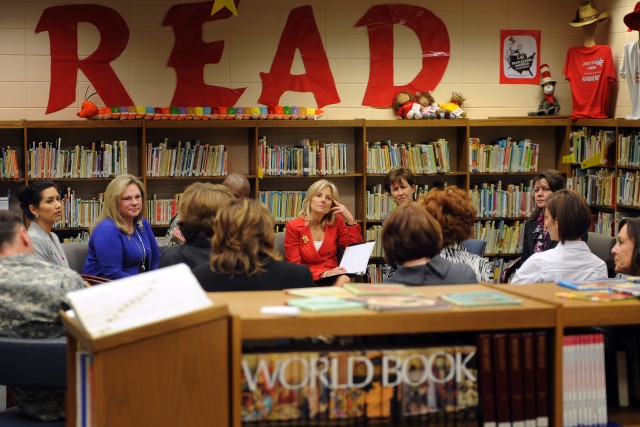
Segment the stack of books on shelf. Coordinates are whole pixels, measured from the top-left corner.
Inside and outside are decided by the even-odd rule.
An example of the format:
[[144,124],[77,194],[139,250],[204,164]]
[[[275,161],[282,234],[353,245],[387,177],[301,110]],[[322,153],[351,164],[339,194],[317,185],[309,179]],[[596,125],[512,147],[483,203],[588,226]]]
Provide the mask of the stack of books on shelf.
[[475,424],[478,418],[478,380],[476,346],[468,342],[443,343],[423,346],[407,345],[335,347],[318,345],[315,349],[303,348],[299,351],[267,350],[243,354],[241,363],[242,371],[242,419],[244,425],[318,425],[357,425],[381,424],[400,426],[442,422]]
[[517,220],[510,226],[506,224],[504,220],[496,221],[491,220],[489,221],[479,221],[475,223],[473,230],[472,238],[476,239],[485,240],[487,244],[485,251],[486,254],[514,254],[521,253],[523,241],[522,236],[524,228],[524,222]]
[[66,228],[90,227],[97,219],[102,209],[104,193],[99,193],[97,198],[86,200],[76,197],[75,192],[68,187],[66,192],[63,196],[61,202],[61,207],[62,215],[61,220],[54,226]]
[[267,145],[265,137],[261,137],[257,155],[258,166],[264,175],[271,176],[291,175],[298,176],[333,175],[347,174],[347,145],[343,143],[320,142],[316,140],[303,139],[293,146]]
[[146,176],[151,177],[164,177],[221,176],[227,175],[227,150],[224,145],[202,144],[199,140],[183,142],[179,141],[173,145],[166,139],[155,147],[151,144],[147,144],[147,167]]
[[634,171],[627,171],[619,170],[616,185],[617,203],[622,205],[636,207],[640,207],[640,172]]
[[384,253],[382,245],[382,225],[374,225],[367,228],[365,232],[365,241],[375,241],[374,249],[371,255],[373,257],[383,257]]
[[476,185],[469,191],[472,203],[476,208],[478,218],[516,218],[527,217],[531,215],[533,201],[532,182],[530,181],[527,187],[524,183],[518,185],[512,184],[507,185],[507,190],[502,190],[502,181],[498,181],[497,184],[482,183],[480,187]]
[[123,140],[110,143],[101,142],[92,142],[89,147],[77,145],[72,149],[68,150],[61,148],[62,141],[59,137],[55,143],[47,142],[32,143],[28,153],[28,178],[33,179],[78,178],[108,178],[127,173],[127,141]]
[[397,144],[387,140],[376,142],[367,142],[367,173],[374,174],[386,174],[392,169],[399,167],[409,167],[414,173],[423,174],[445,173],[451,171],[449,150],[448,143],[445,139],[441,138],[436,141],[426,143],[414,144],[408,142]]
[[607,409],[604,340],[602,333],[595,334],[567,335],[563,336],[563,426],[607,425],[608,420]]
[[584,127],[584,128],[571,132],[570,137],[570,152],[573,156],[574,162],[579,163],[592,159],[586,167],[594,165],[600,166],[607,164],[607,153],[610,145],[615,143],[615,136],[616,132],[613,130],[597,130],[592,134],[592,129]]
[[147,220],[152,225],[160,225],[158,226],[168,225],[173,217],[178,213],[178,209],[181,193],[174,195],[174,198],[168,199],[158,199],[155,193],[150,199],[146,201],[147,207]]
[[619,136],[618,159],[618,166],[627,167],[640,167],[640,133],[634,132],[627,134],[622,130]]
[[537,172],[538,163],[539,145],[528,139],[517,142],[507,138],[487,144],[481,143],[480,138],[470,138],[468,143],[469,147],[469,172],[488,173],[517,172]]
[[292,220],[298,216],[302,207],[302,202],[306,194],[306,191],[260,191],[258,194],[258,200],[268,207],[276,222],[284,222]]
[[572,176],[567,179],[567,188],[574,190],[583,196],[586,200],[588,204],[595,206],[613,206],[615,202],[615,194],[616,189],[615,182],[615,175],[613,171],[605,168],[595,169],[588,169],[584,171],[580,169],[574,168],[572,172]]
[[10,147],[3,147],[0,151],[0,179],[16,179],[20,178],[19,165],[16,150]]

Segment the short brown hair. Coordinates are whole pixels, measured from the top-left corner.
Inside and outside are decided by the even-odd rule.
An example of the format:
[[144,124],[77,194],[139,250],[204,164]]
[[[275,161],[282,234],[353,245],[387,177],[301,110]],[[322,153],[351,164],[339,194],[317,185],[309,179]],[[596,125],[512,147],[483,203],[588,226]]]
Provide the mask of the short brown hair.
[[[533,178],[531,187],[535,187],[536,183],[542,179],[546,180],[549,186],[549,189],[553,192],[566,188],[566,181],[559,171],[552,169],[548,169],[540,172]],[[540,209],[534,204],[534,208],[532,212],[531,218],[537,218],[540,213]],[[533,188],[531,190],[533,195]]]
[[225,185],[199,182],[195,182],[188,186],[182,194],[179,205],[180,219],[180,229],[184,236],[185,240],[189,241],[200,235],[211,238],[213,231],[213,224],[215,216],[218,210],[224,207],[228,202],[234,198],[233,192]]
[[274,249],[275,236],[274,229],[274,220],[268,208],[258,200],[248,198],[234,199],[225,208],[218,211],[213,225],[212,252],[210,259],[210,266],[212,271],[222,274],[250,276],[259,272],[265,271],[264,267],[269,260],[281,260],[282,258]]
[[565,241],[578,240],[585,233],[589,230],[591,223],[591,211],[587,203],[583,197],[575,191],[567,189],[562,189],[553,193],[546,202],[546,208],[553,219],[558,221],[558,237],[563,244]]
[[394,268],[408,261],[425,257],[432,258],[442,250],[442,235],[440,225],[426,209],[415,201],[400,206],[394,210],[384,223],[382,234],[382,239],[386,262]]
[[477,209],[471,204],[471,199],[468,192],[453,185],[442,188],[434,188],[427,192],[420,200],[422,204],[441,226],[443,238],[443,245],[448,246],[467,239],[471,237],[474,223],[476,219]]
[[384,183],[384,187],[387,192],[391,193],[391,187],[394,183],[398,182],[402,179],[405,179],[407,183],[411,186],[416,185],[416,179],[414,173],[409,168],[405,167],[399,167],[394,169],[393,169],[385,176]]

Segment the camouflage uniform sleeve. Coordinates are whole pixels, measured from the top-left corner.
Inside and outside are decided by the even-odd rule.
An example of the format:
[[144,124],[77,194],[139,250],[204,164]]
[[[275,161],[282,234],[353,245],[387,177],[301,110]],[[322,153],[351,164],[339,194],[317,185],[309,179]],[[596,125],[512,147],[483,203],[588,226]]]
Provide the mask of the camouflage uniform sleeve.
[[65,305],[69,306],[69,301],[66,294],[71,291],[87,288],[88,285],[82,278],[79,274],[72,270],[67,270],[62,278],[60,286],[61,292],[61,302]]

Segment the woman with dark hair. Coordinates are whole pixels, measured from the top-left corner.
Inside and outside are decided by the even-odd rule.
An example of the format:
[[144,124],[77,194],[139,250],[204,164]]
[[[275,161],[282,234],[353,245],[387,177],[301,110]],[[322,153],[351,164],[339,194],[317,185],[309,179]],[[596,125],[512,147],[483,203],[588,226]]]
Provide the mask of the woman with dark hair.
[[468,265],[473,269],[479,282],[493,283],[493,266],[489,260],[481,256],[468,252],[463,245],[462,241],[470,238],[476,218],[476,209],[472,204],[468,191],[460,189],[456,186],[450,186],[443,188],[433,188],[422,197],[419,201],[442,227],[443,245],[440,255],[449,262]]
[[578,281],[608,279],[608,271],[604,261],[592,253],[586,243],[580,239],[589,228],[591,223],[591,210],[582,196],[571,190],[563,189],[555,192],[546,202],[544,215],[545,227],[551,239],[558,242],[556,247],[546,251],[533,254],[521,267],[512,278],[511,284],[522,284],[538,282],[550,282],[559,280]]
[[108,185],[104,194],[104,200],[101,213],[96,222],[91,229],[88,251],[83,270],[83,274],[102,277],[115,280],[158,268],[160,253],[158,246],[149,222],[144,218],[145,206],[145,192],[142,182],[133,175],[125,174],[113,179]]
[[275,290],[315,286],[308,268],[304,266],[282,261],[280,256],[274,248],[275,237],[273,217],[267,207],[255,199],[243,198],[234,200],[223,209],[219,210],[214,221],[210,261],[195,268],[193,273],[206,292]]
[[625,218],[620,221],[616,244],[611,251],[614,257],[615,273],[630,275],[640,275],[640,218]]
[[60,243],[58,236],[52,232],[54,223],[61,220],[62,214],[62,206],[58,189],[55,183],[48,181],[41,181],[23,187],[18,190],[17,196],[23,213],[30,222],[28,233],[33,243],[35,254],[38,258],[58,266],[69,268],[69,264]]
[[395,270],[385,282],[390,283],[397,283],[416,286],[446,284],[466,284],[477,283],[476,275],[469,266],[461,264],[452,264],[439,255],[443,240],[440,226],[434,217],[422,206],[414,201],[400,206],[393,211],[383,226],[382,235],[382,241],[385,253],[385,260]]
[[[411,169],[404,167],[400,167],[393,169],[385,176],[384,183],[384,189],[390,194],[397,206],[413,201],[415,196],[417,185],[415,177]],[[381,215],[382,223],[386,220],[392,211]]]
[[178,224],[185,239],[185,244],[168,247],[162,254],[160,260],[160,268],[181,263],[185,263],[192,269],[203,263],[208,263],[211,251],[211,239],[213,232],[213,224],[216,213],[234,198],[233,192],[224,185],[208,183],[196,182],[187,187],[181,196],[179,204],[180,219]]
[[555,192],[566,187],[566,182],[563,176],[557,170],[546,170],[537,174],[533,179],[533,183],[534,201],[535,207],[529,219],[524,224],[522,256],[520,262],[521,266],[533,253],[542,252],[556,247],[557,242],[552,240],[544,225],[544,214],[547,200]]

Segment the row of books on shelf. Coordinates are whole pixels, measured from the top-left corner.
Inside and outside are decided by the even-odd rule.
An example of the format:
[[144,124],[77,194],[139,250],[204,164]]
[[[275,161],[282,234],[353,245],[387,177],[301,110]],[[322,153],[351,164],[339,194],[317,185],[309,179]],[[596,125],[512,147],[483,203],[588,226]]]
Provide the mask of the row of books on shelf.
[[306,191],[258,191],[258,200],[268,207],[276,222],[287,222],[297,217],[302,209],[302,202],[306,194]]
[[487,243],[485,250],[485,254],[513,254],[522,252],[524,224],[524,221],[516,220],[512,225],[508,225],[504,220],[495,221],[490,219],[489,221],[479,221],[474,224],[471,238],[485,240]]
[[184,142],[170,143],[166,138],[156,146],[152,144],[147,144],[147,177],[180,177],[203,176],[222,176],[227,175],[228,167],[227,150],[225,145],[203,144],[198,140]]
[[618,170],[618,178],[616,185],[617,203],[627,206],[640,207],[640,172],[636,171],[626,171]]
[[[367,215],[367,220],[380,220],[382,216],[391,212],[397,205],[390,194],[383,190],[382,184],[377,184],[373,186],[369,186],[365,194],[366,199]],[[415,199],[419,200],[425,193],[429,191],[429,184],[416,185]]]
[[0,150],[0,179],[16,179],[20,178],[20,170],[16,150],[10,147],[2,147]]
[[469,171],[482,173],[519,172],[537,172],[539,152],[539,144],[534,143],[528,139],[517,141],[512,140],[508,137],[488,144],[481,143],[480,138],[470,138],[468,143],[469,153]]
[[563,336],[562,358],[563,362],[563,425],[568,427],[608,425],[607,407],[604,340],[603,334],[599,333],[568,335]]
[[583,170],[575,168],[572,171],[572,176],[567,178],[567,188],[574,190],[583,196],[588,204],[596,206],[613,206],[615,202],[616,187],[615,186],[615,175],[613,171],[606,168],[592,169]]
[[616,228],[616,224],[622,219],[622,214],[618,212],[618,213],[599,212],[596,214],[592,215],[592,224],[593,226],[591,231],[607,236],[615,237],[617,232]]
[[618,158],[618,166],[636,167],[640,167],[640,133],[636,132],[626,133],[624,130],[619,135]]
[[592,129],[587,127],[582,127],[584,128],[575,130],[570,133],[570,144],[569,151],[572,156],[572,162],[576,163],[580,163],[595,156],[599,156],[598,164],[602,165],[607,163],[607,152],[612,143],[615,147],[616,135],[615,130]]
[[320,142],[316,140],[303,139],[293,146],[267,145],[264,135],[260,140],[257,156],[258,166],[263,175],[268,176],[295,175],[300,176],[333,175],[347,174],[347,147],[345,143]]
[[[293,425],[300,426],[324,424],[337,425],[426,425],[430,423],[452,425],[549,425],[549,345],[546,331],[513,333],[486,333],[449,339],[433,336],[399,337],[386,344],[378,342],[370,343],[357,337],[344,345],[313,343],[299,344],[282,351],[277,349],[259,348],[244,352],[241,363],[242,420],[244,425]],[[418,339],[429,343],[422,346],[414,344]]]
[[169,225],[172,218],[177,214],[181,193],[175,195],[173,199],[158,199],[155,195],[150,199],[146,201],[147,207],[147,219],[151,225]]
[[82,178],[104,178],[113,177],[127,173],[127,140],[122,140],[109,143],[103,141],[93,142],[88,147],[77,145],[72,149],[61,149],[62,140],[58,138],[56,142],[32,142],[28,152],[28,179]]
[[449,147],[447,139],[441,138],[435,141],[425,143],[413,144],[409,142],[401,143],[392,143],[388,140],[373,142],[367,142],[367,173],[378,174],[386,174],[391,170],[398,167],[409,167],[414,173],[425,174],[446,173],[451,171]]
[[484,183],[479,186],[475,185],[469,191],[472,204],[476,209],[478,217],[483,218],[491,217],[506,218],[517,218],[530,216],[533,208],[533,186],[530,180],[527,186],[524,183],[507,185],[505,190],[502,189],[502,181],[498,181],[497,184],[491,183]]
[[301,351],[244,353],[241,362],[242,370],[241,397],[243,425],[280,425],[284,423],[301,426],[319,423],[353,423],[388,422],[399,425],[432,420],[467,421],[471,423],[478,420],[478,383],[476,345],[472,342],[417,347],[413,346],[373,348],[353,346],[353,348],[322,346],[316,349],[301,349]]

